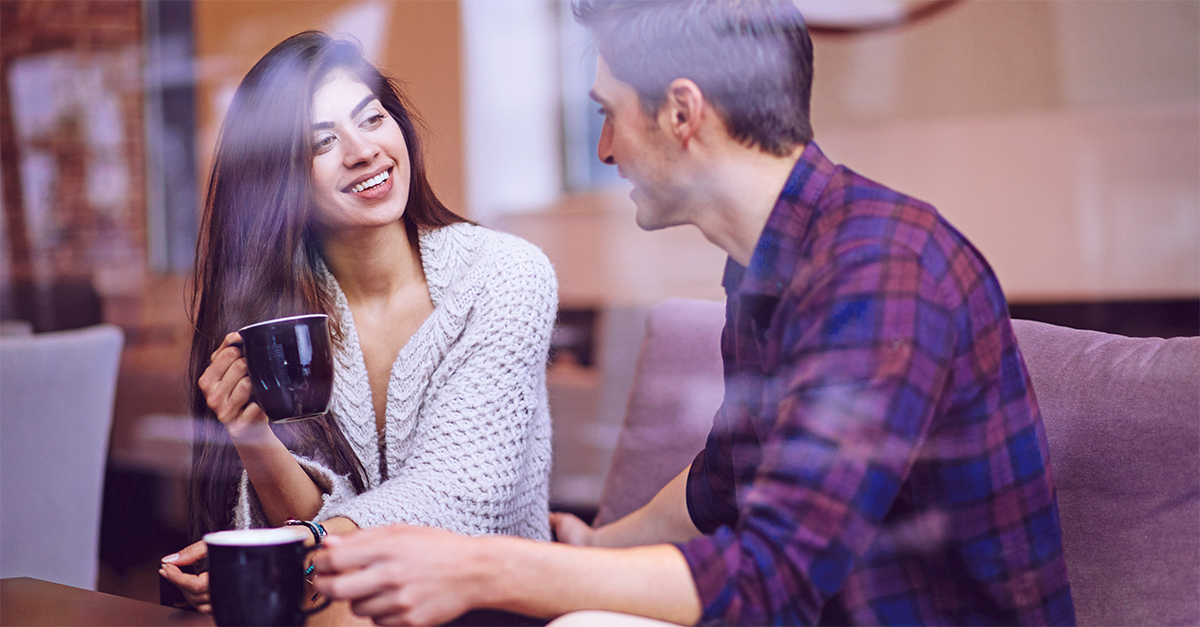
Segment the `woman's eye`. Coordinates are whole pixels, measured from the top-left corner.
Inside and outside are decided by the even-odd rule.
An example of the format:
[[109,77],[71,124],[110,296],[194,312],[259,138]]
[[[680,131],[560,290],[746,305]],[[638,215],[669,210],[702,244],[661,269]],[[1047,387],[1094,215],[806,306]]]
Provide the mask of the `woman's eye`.
[[364,120],[364,126],[368,128],[372,128],[378,126],[387,117],[386,114],[380,113],[376,113],[371,115]]
[[314,142],[313,147],[314,152],[319,153],[323,152],[331,148],[334,142],[334,138],[331,134],[318,137]]

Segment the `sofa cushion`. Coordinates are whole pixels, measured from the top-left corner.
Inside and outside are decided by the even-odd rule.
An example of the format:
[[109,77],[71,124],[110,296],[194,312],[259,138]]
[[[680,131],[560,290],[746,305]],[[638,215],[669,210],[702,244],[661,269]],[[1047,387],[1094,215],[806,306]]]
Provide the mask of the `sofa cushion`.
[[1012,323],[1033,382],[1049,440],[1064,536],[1064,547],[1079,624],[1104,625],[1200,624],[1200,338],[1133,338],[1015,319]]
[[603,490],[595,522],[599,525],[618,519],[648,502],[662,487],[688,466],[703,447],[715,413],[722,401],[724,388],[719,339],[725,320],[723,303],[711,301],[674,299],[665,301],[652,308],[647,318],[646,333],[638,359],[626,414]]

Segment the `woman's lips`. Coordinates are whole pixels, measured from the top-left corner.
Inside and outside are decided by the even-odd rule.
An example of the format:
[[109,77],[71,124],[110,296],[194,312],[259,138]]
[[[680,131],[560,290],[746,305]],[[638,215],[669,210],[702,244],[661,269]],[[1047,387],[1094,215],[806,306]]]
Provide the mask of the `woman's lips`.
[[[392,170],[389,169],[364,182],[351,187],[349,193],[357,198],[365,200],[372,200],[385,196],[391,190],[393,185],[392,176]],[[352,191],[364,186],[366,187],[360,191]]]

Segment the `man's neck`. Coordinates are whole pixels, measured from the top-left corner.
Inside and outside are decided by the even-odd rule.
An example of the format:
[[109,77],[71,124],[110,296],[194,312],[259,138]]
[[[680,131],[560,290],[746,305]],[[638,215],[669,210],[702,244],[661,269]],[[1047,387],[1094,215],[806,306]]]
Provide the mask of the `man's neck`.
[[709,193],[707,206],[696,214],[695,224],[709,241],[721,248],[737,263],[748,266],[759,238],[791,172],[804,149],[803,144],[784,157],[779,157],[754,148],[736,147],[724,152],[713,161],[708,180]]

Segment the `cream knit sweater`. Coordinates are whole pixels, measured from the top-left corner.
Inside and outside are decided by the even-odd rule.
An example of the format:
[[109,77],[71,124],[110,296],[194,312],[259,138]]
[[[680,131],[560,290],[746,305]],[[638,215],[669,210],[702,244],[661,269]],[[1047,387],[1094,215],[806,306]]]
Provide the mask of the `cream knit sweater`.
[[[469,535],[503,534],[549,540],[547,501],[551,451],[545,368],[549,341],[557,310],[557,283],[551,264],[538,248],[516,237],[466,223],[420,232],[419,248],[434,310],[400,352],[391,370],[384,431],[386,480],[381,476],[379,439],[365,364],[354,322],[344,293],[327,269],[322,268],[325,288],[334,295],[335,313],[345,337],[335,350],[335,379],[331,411],[366,470],[367,491],[356,495],[348,481],[317,461],[299,456],[295,457],[326,494],[316,521],[344,515],[362,528],[401,522],[439,527]],[[234,515],[235,528],[269,526],[244,472]]]

